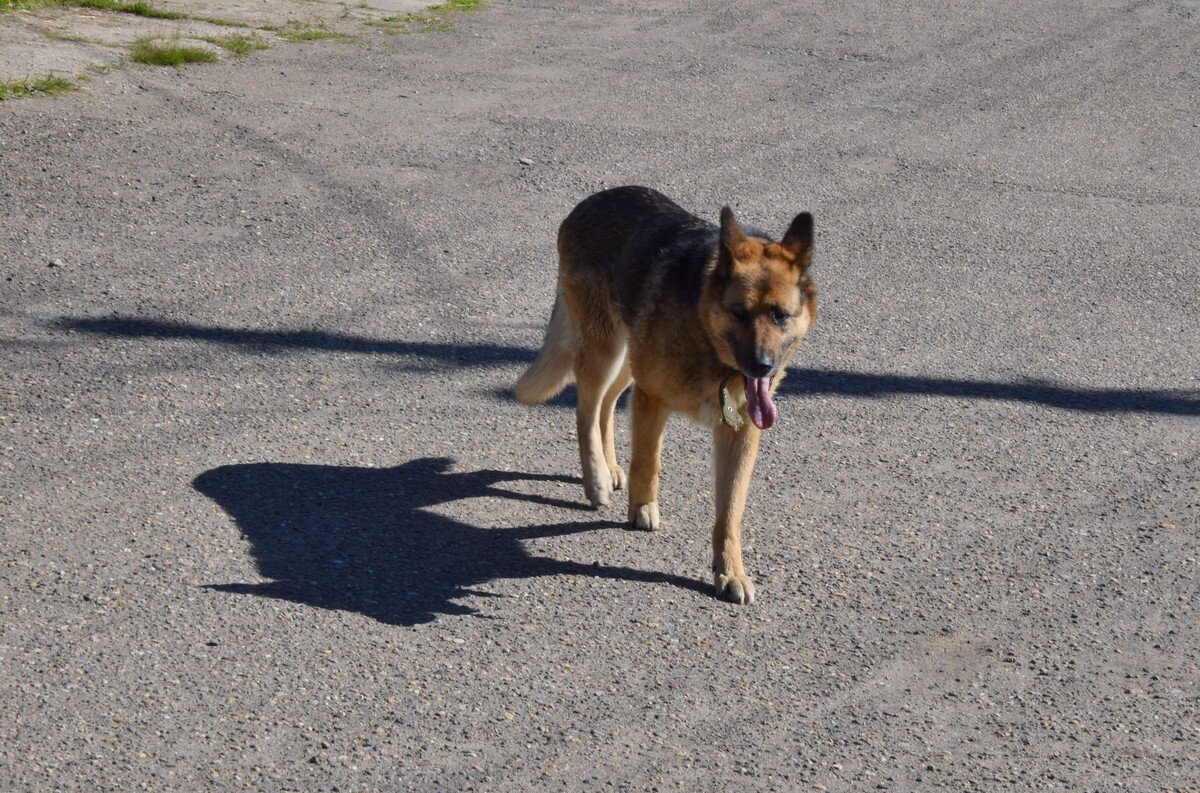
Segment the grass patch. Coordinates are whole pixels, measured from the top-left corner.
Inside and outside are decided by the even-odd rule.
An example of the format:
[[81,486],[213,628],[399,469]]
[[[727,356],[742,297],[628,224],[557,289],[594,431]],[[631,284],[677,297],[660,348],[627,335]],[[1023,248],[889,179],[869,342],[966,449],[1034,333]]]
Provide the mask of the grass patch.
[[255,36],[243,34],[235,34],[223,38],[219,37],[201,37],[206,41],[237,55],[245,55],[253,51],[269,49],[269,45]]
[[0,82],[0,101],[8,100],[23,97],[50,96],[76,90],[77,86],[66,78],[53,76],[35,78],[26,78],[22,80]]
[[446,31],[454,29],[453,17],[459,13],[477,9],[483,6],[482,0],[447,0],[422,11],[387,16],[369,23],[379,27],[392,34],[422,31]]
[[47,6],[66,6],[110,11],[160,19],[183,19],[202,22],[226,27],[247,28],[252,27],[248,23],[216,16],[197,15],[160,9],[143,0],[0,0],[0,13],[15,11],[26,11]]
[[221,26],[237,28],[248,28],[252,27],[250,24],[236,20],[226,18],[211,16],[186,15],[186,19]]
[[0,0],[0,12],[31,10],[40,7],[52,5],[76,7],[117,12],[159,19],[180,19],[187,18],[186,14],[157,8],[144,0]]
[[0,0],[0,13],[19,11],[27,11],[48,4],[51,0]]
[[290,42],[299,42],[323,40],[351,40],[353,36],[319,27],[311,27],[281,31],[278,35]]
[[130,57],[134,62],[151,65],[178,67],[187,63],[211,63],[218,60],[216,55],[208,49],[182,43],[175,39],[165,41],[157,40],[151,36],[145,36],[135,40],[130,47]]
[[158,19],[185,19],[185,14],[157,8],[142,0],[61,0],[62,4],[84,8],[117,12]]
[[67,33],[55,30],[43,29],[42,34],[45,38],[56,41],[61,41],[75,43],[82,43],[108,47],[115,46],[101,40],[85,36]]

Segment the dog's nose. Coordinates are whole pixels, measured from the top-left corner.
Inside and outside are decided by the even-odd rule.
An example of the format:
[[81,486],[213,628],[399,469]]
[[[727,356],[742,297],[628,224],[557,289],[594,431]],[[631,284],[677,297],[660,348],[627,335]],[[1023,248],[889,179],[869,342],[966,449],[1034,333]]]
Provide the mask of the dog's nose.
[[748,368],[747,373],[756,378],[764,377],[771,373],[774,367],[774,359],[768,356],[757,356]]

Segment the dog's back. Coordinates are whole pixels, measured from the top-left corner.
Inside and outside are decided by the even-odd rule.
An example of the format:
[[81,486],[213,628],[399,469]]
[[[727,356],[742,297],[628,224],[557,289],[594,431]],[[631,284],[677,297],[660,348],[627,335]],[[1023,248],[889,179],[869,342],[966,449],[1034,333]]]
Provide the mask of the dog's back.
[[555,395],[569,382],[574,358],[580,343],[580,328],[587,328],[590,338],[602,340],[618,338],[651,308],[662,308],[670,297],[693,303],[698,298],[705,268],[711,259],[718,232],[717,227],[694,216],[657,191],[641,186],[622,186],[597,193],[580,202],[562,223],[558,234],[559,278],[555,304],[538,359],[518,381],[514,393],[523,404],[538,404]]
[[[593,195],[581,202],[561,224],[558,236],[561,276],[582,286],[603,289],[599,299],[606,298],[617,310],[620,320],[631,327],[649,307],[660,305],[664,298],[676,297],[690,303],[698,298],[705,268],[711,259],[718,233],[717,227],[691,214],[657,191],[638,185],[610,189]],[[600,306],[587,306],[589,316]]]

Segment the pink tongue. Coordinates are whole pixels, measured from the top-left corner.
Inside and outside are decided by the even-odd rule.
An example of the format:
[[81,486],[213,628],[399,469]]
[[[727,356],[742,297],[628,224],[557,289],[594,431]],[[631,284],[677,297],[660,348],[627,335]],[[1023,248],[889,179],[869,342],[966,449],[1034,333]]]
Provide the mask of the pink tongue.
[[769,390],[770,378],[745,378],[745,392],[747,400],[747,411],[754,424],[760,429],[768,429],[773,425],[777,417],[777,411],[771,399]]

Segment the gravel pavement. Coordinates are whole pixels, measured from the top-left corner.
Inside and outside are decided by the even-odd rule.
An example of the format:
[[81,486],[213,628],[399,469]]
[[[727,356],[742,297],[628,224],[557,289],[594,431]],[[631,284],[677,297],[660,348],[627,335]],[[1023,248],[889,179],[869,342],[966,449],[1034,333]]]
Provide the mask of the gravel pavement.
[[[518,0],[459,17],[454,31],[284,47],[207,68],[116,71],[69,98],[3,103],[0,118],[0,789],[631,790],[1194,790],[1200,787],[1200,629],[1200,7],[1196,2],[880,3],[546,3]],[[707,580],[712,470],[704,430],[672,419],[664,453],[662,533],[624,531],[624,501],[598,513],[585,508],[569,395],[536,410],[517,405],[507,391],[537,349],[553,295],[555,226],[582,196],[624,182],[652,185],[709,219],[728,201],[746,222],[778,231],[803,208],[817,216],[820,319],[797,355],[751,486],[746,559],[760,602],[741,608],[713,599]]]

